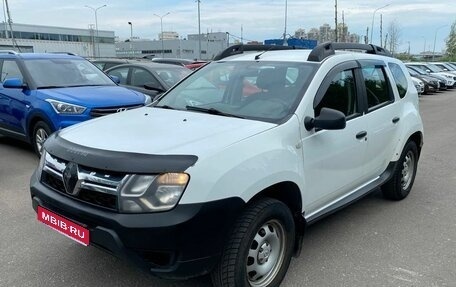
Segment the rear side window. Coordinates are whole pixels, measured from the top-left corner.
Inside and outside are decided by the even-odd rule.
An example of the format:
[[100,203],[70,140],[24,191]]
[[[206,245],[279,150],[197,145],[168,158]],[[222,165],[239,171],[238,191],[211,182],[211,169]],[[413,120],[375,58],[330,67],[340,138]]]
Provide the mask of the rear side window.
[[367,99],[368,105],[368,109],[372,110],[378,107],[391,101],[392,99],[388,86],[386,79],[385,73],[382,66],[364,66],[362,70],[366,88]]
[[391,71],[397,87],[399,94],[400,98],[402,98],[406,95],[407,91],[408,83],[407,79],[401,68],[398,64],[393,63],[389,63],[388,65]]

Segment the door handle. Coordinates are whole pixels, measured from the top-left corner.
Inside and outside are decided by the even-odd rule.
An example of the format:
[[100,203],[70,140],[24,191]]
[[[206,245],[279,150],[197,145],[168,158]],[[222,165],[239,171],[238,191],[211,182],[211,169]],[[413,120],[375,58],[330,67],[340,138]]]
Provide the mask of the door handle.
[[359,132],[357,135],[356,133],[356,138],[359,139],[361,139],[367,136],[367,131],[363,131]]
[[392,121],[395,125],[398,121],[399,123],[400,118],[398,117],[394,117],[392,120]]

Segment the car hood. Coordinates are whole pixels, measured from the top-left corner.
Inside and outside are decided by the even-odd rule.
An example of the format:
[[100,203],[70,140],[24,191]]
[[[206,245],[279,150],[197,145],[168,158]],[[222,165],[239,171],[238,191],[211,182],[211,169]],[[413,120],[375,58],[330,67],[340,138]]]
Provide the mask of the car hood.
[[221,150],[237,142],[274,127],[278,125],[272,123],[213,115],[196,112],[169,110],[147,107],[137,109],[119,113],[74,125],[61,131],[58,135],[68,141],[84,146],[97,149],[115,151],[135,153],[164,155],[175,154],[195,155],[200,158]]
[[57,88],[49,89],[41,89],[37,91],[46,99],[52,99],[91,108],[92,107],[98,107],[121,106],[143,104],[145,99],[143,94],[118,86],[84,86],[80,87]]

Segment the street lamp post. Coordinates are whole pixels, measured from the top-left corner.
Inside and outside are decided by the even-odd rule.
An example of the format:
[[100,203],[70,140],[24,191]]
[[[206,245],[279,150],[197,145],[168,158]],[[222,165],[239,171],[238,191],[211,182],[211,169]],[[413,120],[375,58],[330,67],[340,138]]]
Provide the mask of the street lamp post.
[[392,4],[388,4],[386,5],[381,7],[374,10],[372,18],[371,31],[370,39],[369,39],[372,45],[373,43],[373,33],[374,21],[375,15],[377,11],[387,7]]
[[100,56],[99,41],[98,29],[97,12],[98,10],[107,6],[106,4],[96,8],[94,8],[90,6],[86,5],[84,6],[86,7],[93,10],[94,11],[95,19],[96,36],[97,50],[98,57]]
[[201,57],[201,33],[200,16],[200,2],[201,2],[200,0],[196,0],[196,1],[198,4],[198,34],[199,50],[199,58],[198,58],[200,61]]
[[130,26],[130,42],[132,40],[133,36],[133,30],[132,25],[133,27],[132,22],[128,22],[128,23]]
[[157,14],[152,14],[160,18],[161,28],[161,36],[162,52],[162,58],[164,58],[164,47],[163,30],[163,18],[171,13],[169,12],[167,12],[167,13],[161,16]]
[[285,21],[284,26],[283,41],[283,45],[286,46],[287,44],[286,38],[287,32],[286,34],[287,26],[287,15],[288,7],[287,0],[285,0],[285,19],[284,17]]
[[435,30],[435,35],[434,40],[433,51],[432,60],[433,62],[435,57],[435,53],[436,39],[438,30],[444,27],[449,26],[447,25],[443,25],[439,27]]
[[133,33],[132,22],[129,21],[128,23],[130,26],[130,39],[129,44],[131,57],[133,57],[133,47],[132,43]]

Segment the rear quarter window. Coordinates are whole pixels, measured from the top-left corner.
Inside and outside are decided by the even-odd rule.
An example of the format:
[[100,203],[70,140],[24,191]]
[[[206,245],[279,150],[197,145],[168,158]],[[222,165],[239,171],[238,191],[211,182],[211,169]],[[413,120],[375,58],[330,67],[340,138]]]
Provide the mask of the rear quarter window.
[[407,92],[408,82],[406,77],[401,68],[398,64],[392,63],[388,63],[388,65],[391,71],[399,93],[400,98],[406,97],[405,96]]

